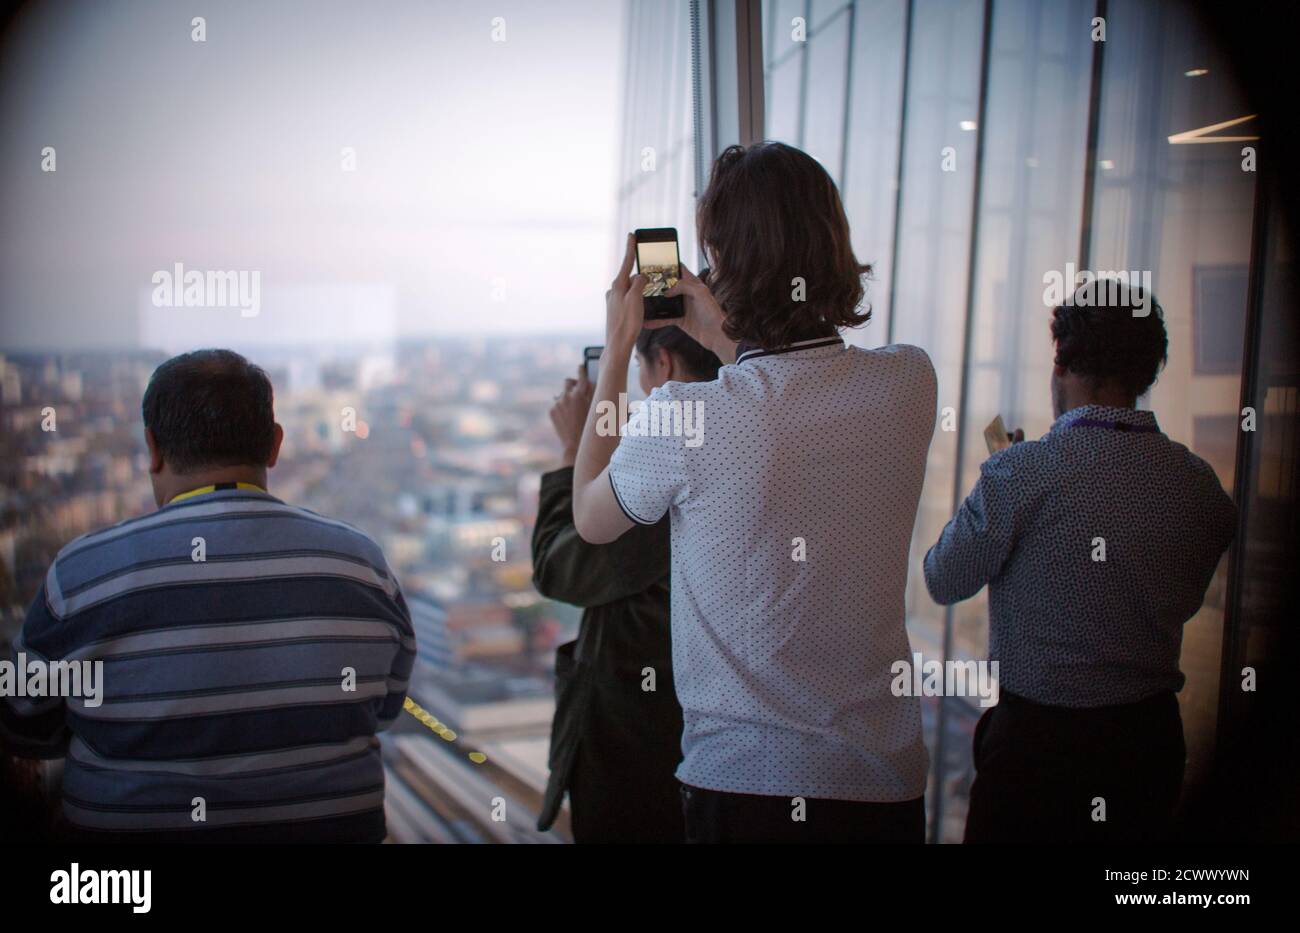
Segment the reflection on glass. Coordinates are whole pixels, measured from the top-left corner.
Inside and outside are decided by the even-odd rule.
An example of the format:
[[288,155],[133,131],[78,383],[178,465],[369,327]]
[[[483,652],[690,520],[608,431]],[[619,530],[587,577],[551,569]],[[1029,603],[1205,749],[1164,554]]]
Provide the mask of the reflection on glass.
[[[1297,464],[1300,460],[1300,437],[1294,428],[1300,404],[1300,358],[1295,307],[1298,281],[1292,236],[1283,223],[1282,212],[1270,204],[1265,239],[1257,366],[1246,400],[1257,412],[1256,430],[1244,437],[1252,447],[1242,504],[1247,519],[1236,546],[1240,592],[1234,618],[1236,631],[1232,659],[1225,661],[1225,670],[1236,672],[1248,667],[1254,671],[1259,682],[1282,683],[1295,672],[1279,663],[1280,649],[1293,630],[1297,592],[1293,536],[1297,521]],[[1226,720],[1219,728],[1220,748],[1238,779],[1258,793],[1257,801],[1280,801],[1294,794],[1295,778],[1288,755],[1278,753],[1295,724],[1270,715],[1259,693],[1235,689],[1230,677],[1225,677]],[[1246,809],[1253,820],[1242,828],[1255,829],[1265,841],[1284,841],[1284,823],[1266,802]]]
[[[1154,290],[1163,307],[1169,336],[1169,362],[1143,405],[1154,411],[1164,432],[1210,462],[1227,490],[1232,490],[1237,436],[1242,339],[1246,309],[1255,174],[1243,169],[1243,150],[1250,142],[1180,144],[1168,138],[1250,114],[1211,38],[1180,2],[1113,0],[1108,9],[1108,38],[1104,61],[1091,267],[1098,270],[1136,270],[1151,273]],[[1203,607],[1185,626],[1181,664],[1188,681],[1180,696],[1188,748],[1188,781],[1195,780],[1212,750],[1218,696],[1226,557],[1207,593]],[[1252,120],[1228,129],[1229,135],[1248,135]]]

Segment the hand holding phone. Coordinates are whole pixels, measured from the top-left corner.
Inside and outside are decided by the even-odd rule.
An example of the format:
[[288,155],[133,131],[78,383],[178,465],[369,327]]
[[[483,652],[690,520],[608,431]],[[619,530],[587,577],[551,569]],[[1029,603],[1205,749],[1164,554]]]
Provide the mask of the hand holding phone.
[[[672,288],[670,297],[680,297],[684,302],[685,316],[672,322],[698,343],[715,353],[724,364],[735,363],[736,343],[724,332],[725,315],[707,284],[709,269],[704,269],[699,276],[694,275],[686,265],[680,265],[681,277],[677,285]],[[659,326],[654,323],[646,323],[647,327]]]
[[635,234],[628,233],[622,262],[605,296],[606,307],[605,324],[606,349],[613,353],[612,360],[622,359],[624,353],[630,354],[641,331],[645,325],[645,299],[642,294],[645,284],[645,277],[632,273],[637,260]]
[[[563,389],[556,397],[549,415],[562,449],[562,466],[573,466],[594,394],[594,383],[587,378],[585,364],[577,368],[577,378],[566,378]],[[599,350],[602,348],[586,348]]]
[[1022,429],[1018,429],[1013,433],[1007,432],[1003,419],[999,413],[984,430],[984,436],[990,455],[1024,440],[1024,433]]

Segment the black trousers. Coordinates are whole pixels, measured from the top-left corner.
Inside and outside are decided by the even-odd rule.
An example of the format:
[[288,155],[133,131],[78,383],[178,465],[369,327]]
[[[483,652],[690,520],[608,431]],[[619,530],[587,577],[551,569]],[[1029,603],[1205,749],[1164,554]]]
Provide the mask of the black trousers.
[[677,782],[671,772],[675,762],[667,762],[664,755],[654,755],[654,748],[620,759],[607,754],[594,757],[580,745],[569,778],[569,800],[573,838],[576,844],[681,844],[684,840],[684,827]]
[[801,820],[794,819],[796,812],[794,798],[729,793],[682,785],[681,795],[686,824],[686,842],[696,844],[742,843],[814,844],[837,843],[920,843],[924,842],[925,820],[924,797],[899,803],[875,803],[816,798],[805,798]]
[[986,712],[977,725],[974,741],[975,779],[971,787],[965,837],[967,843],[1158,843],[1166,839],[1183,780],[1185,748],[1177,697],[1170,691],[1136,703],[1089,709],[1075,709],[1039,704],[1002,691],[999,704]]

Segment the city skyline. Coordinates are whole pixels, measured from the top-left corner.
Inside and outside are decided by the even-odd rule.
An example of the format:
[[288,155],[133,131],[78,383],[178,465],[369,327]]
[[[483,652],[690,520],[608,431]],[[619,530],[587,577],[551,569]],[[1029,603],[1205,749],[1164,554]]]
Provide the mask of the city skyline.
[[[561,449],[545,414],[552,396],[580,360],[580,342],[556,337],[505,339],[434,337],[396,339],[386,353],[321,345],[266,349],[260,358],[275,387],[276,418],[286,432],[280,460],[269,476],[269,491],[279,499],[358,526],[381,546],[410,604],[420,651],[408,696],[441,723],[437,731],[406,715],[383,741],[397,837],[401,841],[565,841],[565,823],[545,835],[532,828],[545,782],[548,730],[554,706],[551,669],[555,647],[576,630],[579,610],[542,598],[531,587],[530,539],[540,474],[559,465]],[[0,353],[0,419],[6,426],[0,501],[0,642],[12,639],[54,553],[76,536],[153,510],[138,400],[161,350]],[[505,794],[515,801],[510,825],[498,827],[475,807],[446,808],[467,794],[485,799]],[[46,410],[56,412],[56,422],[42,425]]]

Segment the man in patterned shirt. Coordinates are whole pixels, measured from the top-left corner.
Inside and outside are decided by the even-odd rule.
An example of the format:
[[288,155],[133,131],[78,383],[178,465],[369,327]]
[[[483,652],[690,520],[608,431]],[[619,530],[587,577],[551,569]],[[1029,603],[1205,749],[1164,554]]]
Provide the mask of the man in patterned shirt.
[[1166,832],[1182,784],[1185,750],[1176,693],[1184,683],[1179,661],[1183,624],[1199,610],[1208,584],[1235,531],[1236,509],[1209,465],[1161,433],[1153,413],[1135,409],[1168,356],[1162,312],[1152,296],[1129,294],[1137,300],[1085,305],[1082,294],[1054,310],[1051,330],[1056,350],[1051,386],[1056,421],[1044,437],[997,452],[984,463],[975,487],[924,559],[926,587],[939,604],[954,604],[989,586],[990,658],[999,662],[1000,701],[976,727],[975,770],[966,829],[966,842],[1061,842],[1150,841]]

